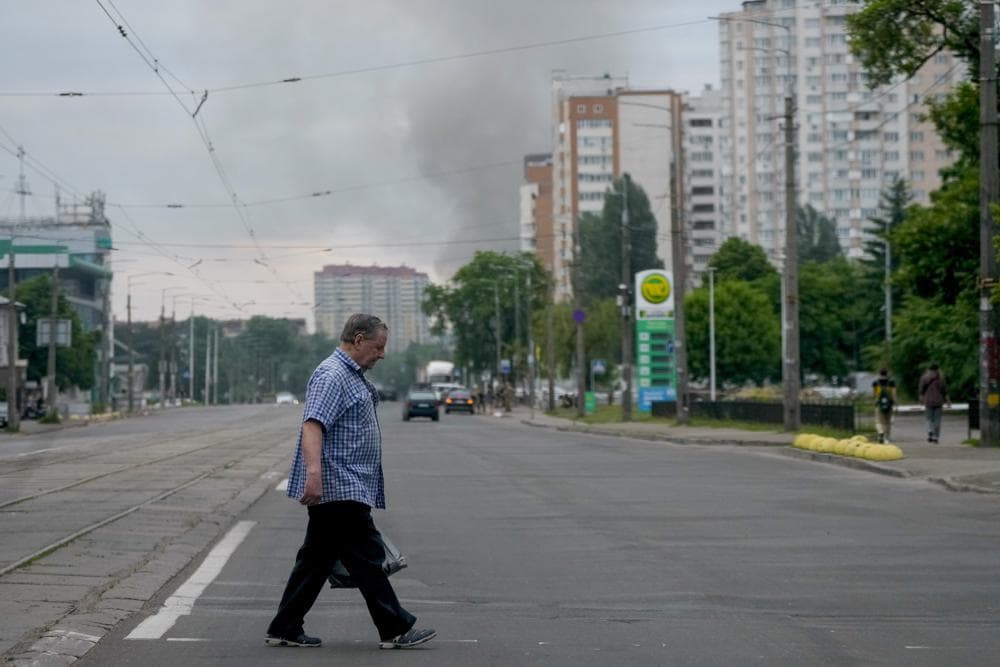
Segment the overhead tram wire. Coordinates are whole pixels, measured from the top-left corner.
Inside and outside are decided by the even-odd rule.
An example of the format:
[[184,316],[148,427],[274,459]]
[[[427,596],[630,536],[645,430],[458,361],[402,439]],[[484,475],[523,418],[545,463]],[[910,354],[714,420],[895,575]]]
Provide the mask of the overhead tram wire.
[[[306,194],[271,198],[240,203],[246,207],[255,207],[330,196],[338,194],[399,185],[433,179],[454,176],[502,167],[519,166],[523,165],[523,159],[519,159],[474,165],[413,176],[409,176],[391,180],[347,186],[316,191]],[[171,203],[150,204],[142,203],[118,203],[117,205],[132,208],[166,208],[171,209],[194,208],[226,208],[232,204],[208,204],[175,202]]]
[[[94,0],[130,46],[153,72],[193,122],[215,170],[232,203],[232,207],[252,241],[257,245],[256,233],[244,207],[230,180],[214,146],[203,119],[199,118],[200,104],[194,110],[190,110],[171,85],[164,77],[160,70],[168,71],[148,49],[144,52],[131,38],[123,26],[127,21],[122,13],[112,4],[122,23],[112,15],[100,0]],[[278,273],[263,250],[258,247],[259,264],[264,267],[300,301],[305,297],[290,283],[285,281]],[[193,89],[187,86],[174,75],[170,75],[193,94]],[[137,40],[144,45],[140,36],[133,31]]]
[[[662,24],[539,42],[466,52],[452,55],[431,57],[323,73],[291,76],[280,79],[234,84],[204,89],[207,94],[218,94],[250,89],[285,85],[315,80],[334,78],[456,61],[587,42],[711,23],[708,18],[667,24]],[[89,91],[61,91],[57,92],[0,92],[0,97],[55,97],[72,98],[90,96],[161,96],[175,94],[171,92],[151,91],[125,91],[111,92]],[[122,24],[130,29],[141,44],[141,39],[127,24],[120,12],[115,8],[117,14],[122,17]],[[118,28],[117,22],[102,4],[102,8]],[[155,58],[143,58],[160,64]]]
[[[222,290],[215,287],[213,281],[207,279],[198,272],[190,269],[176,253],[171,254],[142,231],[125,209],[109,203],[108,207],[117,208],[133,228],[132,231],[123,225],[108,220],[108,224],[114,229],[139,239],[141,245],[149,248],[156,252],[159,257],[169,260],[180,267],[186,269],[207,288],[239,310],[240,306]],[[29,153],[25,152],[25,164],[43,178],[80,199],[85,199],[78,189],[60,177],[51,169],[35,157],[28,159]],[[44,241],[63,240],[93,241],[89,237],[85,239],[67,239],[63,237],[56,239],[51,237],[19,234],[21,237]],[[22,145],[6,129],[0,126],[0,133],[9,141],[16,146]],[[0,149],[10,153],[16,157],[17,152],[10,149],[0,141]]]

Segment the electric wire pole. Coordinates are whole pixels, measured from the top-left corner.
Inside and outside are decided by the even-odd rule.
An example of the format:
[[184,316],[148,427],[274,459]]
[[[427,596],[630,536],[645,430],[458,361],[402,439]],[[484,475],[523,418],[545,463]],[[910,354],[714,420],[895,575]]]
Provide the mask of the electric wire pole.
[[[7,418],[8,430],[15,432],[19,431],[20,425],[20,413],[18,397],[18,383],[17,362],[19,354],[19,346],[18,337],[19,329],[18,314],[16,304],[16,284],[15,251],[14,245],[15,239],[14,228],[12,225],[10,233],[10,242],[8,260],[8,290],[9,294],[8,315],[8,368],[9,372],[7,390],[8,413]],[[28,193],[24,171],[24,150],[19,145],[18,150],[19,167],[18,194],[20,198],[20,221],[22,225],[26,223],[25,198]]]
[[628,201],[629,176],[626,172],[622,179],[621,251],[621,268],[622,272],[620,289],[621,293],[621,329],[622,371],[624,382],[624,388],[622,394],[622,421],[627,422],[632,420],[631,362],[632,354],[630,318],[629,316],[632,275],[631,264],[631,236],[629,224]]
[[799,332],[798,269],[798,240],[796,215],[795,168],[795,146],[794,101],[790,91],[784,102],[785,146],[785,255],[783,276],[784,284],[784,316],[785,344],[783,352],[784,425],[785,431],[798,431],[800,424]]
[[686,329],[686,320],[684,302],[687,284],[687,257],[685,241],[684,200],[684,180],[683,149],[681,97],[674,95],[671,99],[673,121],[671,130],[674,161],[670,196],[672,204],[671,211],[671,261],[673,266],[674,317],[675,323],[674,346],[674,359],[676,378],[676,411],[678,423],[687,424],[690,419],[690,399],[688,387],[688,371]]
[[585,364],[584,317],[580,268],[582,252],[581,243],[580,220],[575,220],[574,225],[573,238],[574,242],[573,265],[574,320],[575,324],[575,352],[577,371],[577,382],[576,415],[581,418],[585,416]]
[[979,325],[980,332],[979,407],[980,444],[984,446],[997,446],[1000,439],[1000,353],[996,336],[997,320],[990,297],[996,284],[996,250],[994,246],[995,226],[992,207],[1000,198],[1000,187],[998,183],[998,144],[997,79],[994,54],[995,44],[994,10],[992,1],[982,0],[980,4],[980,134],[980,277],[979,281],[980,305]]

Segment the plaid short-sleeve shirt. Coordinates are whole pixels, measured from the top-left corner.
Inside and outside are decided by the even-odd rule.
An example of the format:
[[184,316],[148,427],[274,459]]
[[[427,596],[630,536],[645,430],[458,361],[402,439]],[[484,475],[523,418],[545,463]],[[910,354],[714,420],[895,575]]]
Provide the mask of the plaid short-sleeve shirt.
[[[374,508],[385,508],[384,481],[381,459],[381,434],[376,412],[378,400],[377,391],[364,377],[361,369],[342,349],[338,348],[313,372],[308,384],[302,423],[312,419],[323,426],[323,441],[321,457],[323,489],[321,503],[349,500],[359,502]],[[301,427],[287,487],[287,496],[300,500],[304,493],[306,470],[302,449],[302,432]]]

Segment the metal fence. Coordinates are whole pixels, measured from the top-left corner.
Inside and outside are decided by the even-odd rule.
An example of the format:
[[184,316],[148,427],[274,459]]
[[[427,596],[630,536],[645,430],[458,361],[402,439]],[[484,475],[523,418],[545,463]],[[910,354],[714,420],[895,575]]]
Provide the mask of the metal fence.
[[[704,401],[698,400],[691,403],[691,416],[711,419],[773,424],[784,424],[783,403],[766,401]],[[802,425],[825,426],[850,431],[856,429],[854,403],[842,402],[811,402],[800,404]],[[652,412],[653,416],[670,417],[676,416],[676,402],[652,402]]]

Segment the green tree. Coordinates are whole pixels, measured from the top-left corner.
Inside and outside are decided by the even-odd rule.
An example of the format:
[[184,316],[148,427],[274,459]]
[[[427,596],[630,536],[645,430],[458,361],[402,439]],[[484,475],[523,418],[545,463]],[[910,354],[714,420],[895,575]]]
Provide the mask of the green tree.
[[[892,307],[895,312],[903,306],[904,290],[894,277],[900,266],[900,250],[892,246],[892,235],[905,222],[908,209],[911,205],[911,196],[906,182],[898,178],[881,194],[880,215],[869,219],[871,226],[869,230],[870,238],[864,242],[865,255],[858,263],[858,290],[855,297],[857,306],[862,306],[858,312],[855,349],[871,348],[882,344],[885,337],[885,284],[894,283],[892,290]],[[887,275],[885,261],[887,239],[890,244],[890,267]],[[887,364],[887,358],[872,359],[871,366]]]
[[[780,378],[780,326],[769,296],[762,287],[745,281],[729,279],[715,282],[716,371],[719,384],[736,386],[751,382],[761,386],[765,381]],[[688,293],[685,298],[686,329],[689,371],[692,378],[705,379],[709,377],[709,289],[703,286]]]
[[800,265],[810,261],[817,262],[826,262],[842,255],[842,251],[836,233],[836,221],[822,214],[808,204],[804,207],[800,207],[797,212],[798,236],[798,258]]
[[[423,310],[433,321],[432,331],[439,334],[450,331],[455,348],[453,361],[460,367],[468,367],[476,374],[496,371],[497,341],[498,333],[501,344],[500,354],[518,363],[515,372],[523,372],[526,364],[526,334],[534,312],[544,304],[548,277],[534,254],[525,252],[514,255],[480,250],[472,260],[457,271],[448,285],[428,287],[424,295]],[[499,323],[495,314],[499,308]]]
[[851,321],[853,303],[844,297],[853,291],[852,283],[856,273],[845,258],[838,256],[826,262],[808,261],[802,267],[799,275],[800,317],[800,354],[802,373],[815,374],[828,379],[844,379],[853,366],[853,330],[844,324]]
[[579,278],[579,286],[585,304],[597,299],[614,298],[618,295],[618,286],[621,282],[621,252],[623,200],[622,192],[627,192],[628,220],[631,268],[633,272],[663,267],[663,262],[657,256],[657,224],[646,194],[642,187],[627,177],[616,180],[605,199],[601,215],[586,213],[580,217],[581,252]]
[[942,171],[944,185],[932,197],[931,206],[911,206],[904,221],[889,236],[899,267],[892,280],[901,290],[904,303],[893,315],[893,342],[891,352],[883,345],[871,345],[865,352],[869,360],[891,357],[891,365],[902,378],[904,391],[911,389],[914,377],[929,361],[936,361],[951,379],[953,394],[969,396],[975,392],[975,374],[965,371],[978,356],[977,316],[978,234],[978,131],[979,3],[972,0],[869,0],[863,10],[847,18],[851,48],[865,68],[872,86],[887,83],[897,76],[909,77],[938,52],[950,51],[966,64],[967,83],[958,86],[942,99],[930,105],[930,117],[943,140],[958,155],[955,165]]
[[[892,364],[909,388],[913,386],[916,374],[932,361],[938,362],[951,380],[951,389],[956,396],[972,396],[976,390],[975,373],[965,372],[977,359],[979,244],[978,174],[973,166],[932,194],[932,206],[910,208],[906,221],[891,234],[893,250],[899,255],[900,266],[894,278],[905,294],[903,306],[894,313],[893,324]],[[869,356],[887,356],[887,350],[874,345]]]
[[978,338],[978,322],[976,304],[966,299],[946,305],[915,296],[908,299],[903,309],[894,315],[894,328],[892,354],[897,383],[902,393],[915,399],[920,375],[930,363],[939,363],[946,374],[950,396],[955,400],[974,399],[975,389],[978,385],[978,356],[976,352],[976,342]]
[[850,48],[865,69],[871,86],[889,84],[898,74],[910,78],[928,61],[941,51],[949,51],[967,63],[972,74],[978,71],[979,53],[978,0],[868,0],[862,10],[846,17]]
[[760,247],[737,237],[730,237],[719,248],[709,261],[708,266],[715,270],[715,280],[719,282],[730,280],[739,280],[750,282],[777,277],[777,272],[768,260],[764,250]]
[[894,230],[891,236],[893,250],[898,254],[900,264],[896,279],[907,293],[944,304],[952,304],[963,298],[975,301],[976,284],[979,270],[979,229],[978,174],[974,169],[966,169],[961,177],[947,183],[931,196],[932,204],[928,207],[916,207],[911,210],[905,223]]
[[[56,383],[60,390],[76,387],[89,390],[94,385],[96,374],[96,347],[100,339],[99,332],[84,332],[79,317],[64,295],[60,291],[57,308],[58,317],[71,320],[71,347],[57,347],[56,364]],[[18,327],[20,354],[28,359],[27,380],[39,381],[47,375],[48,346],[39,347],[35,344],[37,320],[51,317],[52,280],[50,275],[44,274],[16,285],[16,300],[25,305],[25,322]]]

